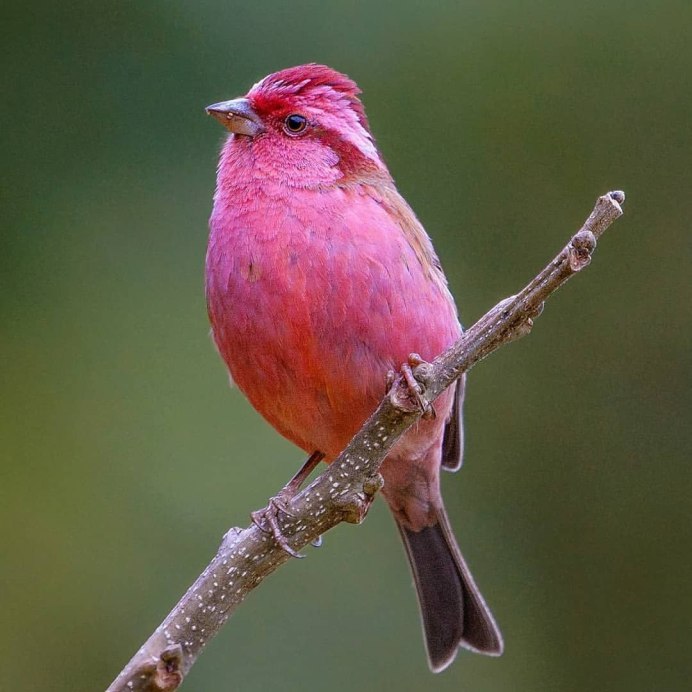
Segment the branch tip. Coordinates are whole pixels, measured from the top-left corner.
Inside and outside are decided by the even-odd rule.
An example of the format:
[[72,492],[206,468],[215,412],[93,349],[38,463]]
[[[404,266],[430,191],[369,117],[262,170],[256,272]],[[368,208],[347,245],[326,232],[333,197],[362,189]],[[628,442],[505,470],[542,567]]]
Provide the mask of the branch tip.
[[615,190],[608,193],[612,200],[619,205],[624,204],[626,197],[624,191],[620,190]]

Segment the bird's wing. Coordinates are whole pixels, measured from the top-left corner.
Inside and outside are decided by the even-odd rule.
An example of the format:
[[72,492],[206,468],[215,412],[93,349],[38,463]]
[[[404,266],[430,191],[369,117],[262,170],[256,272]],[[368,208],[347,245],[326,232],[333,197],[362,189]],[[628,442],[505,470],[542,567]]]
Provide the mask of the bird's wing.
[[441,467],[447,471],[454,472],[459,470],[463,462],[463,444],[464,440],[462,411],[463,405],[465,386],[465,375],[462,375],[457,382],[452,410],[448,421],[445,427],[442,451],[441,463]]
[[[395,218],[408,242],[422,266],[426,275],[447,295],[450,304],[454,305],[453,297],[449,291],[446,278],[428,235],[410,207],[399,194],[393,184],[379,187],[378,192],[389,213]],[[461,467],[463,455],[463,428],[462,413],[465,384],[465,375],[457,381],[452,411],[445,428],[441,465],[445,470],[456,471]]]
[[[393,184],[377,186],[374,196],[387,210],[397,222],[410,246],[421,264],[427,276],[441,287],[448,293],[447,281],[438,258],[427,233],[411,208],[397,191]],[[453,304],[453,299],[450,293],[449,299]]]

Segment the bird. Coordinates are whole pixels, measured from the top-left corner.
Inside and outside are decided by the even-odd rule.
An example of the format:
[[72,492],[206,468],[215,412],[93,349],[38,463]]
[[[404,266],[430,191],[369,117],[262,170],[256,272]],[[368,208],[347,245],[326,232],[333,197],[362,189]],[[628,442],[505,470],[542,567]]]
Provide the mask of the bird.
[[[205,268],[205,291],[213,339],[235,385],[271,426],[310,455],[306,468],[335,459],[385,395],[388,375],[415,353],[431,361],[458,339],[462,332],[455,303],[429,236],[399,191],[375,143],[356,82],[328,66],[311,63],[280,70],[259,80],[244,97],[212,104],[205,109],[228,130],[218,163]],[[495,657],[503,652],[503,637],[471,574],[452,531],[440,491],[440,469],[455,471],[461,466],[463,442],[462,410],[465,382],[462,378],[433,402],[435,416],[420,420],[397,442],[382,463],[383,494],[396,523],[410,564],[418,600],[429,666],[434,673],[444,670],[455,658],[460,647]],[[294,492],[305,475],[299,472],[286,492]]]

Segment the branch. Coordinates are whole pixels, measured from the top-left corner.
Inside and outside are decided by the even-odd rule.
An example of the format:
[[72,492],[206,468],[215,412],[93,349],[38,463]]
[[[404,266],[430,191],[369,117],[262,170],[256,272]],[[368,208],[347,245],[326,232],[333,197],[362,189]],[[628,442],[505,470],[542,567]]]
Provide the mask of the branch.
[[[478,362],[503,345],[529,333],[547,298],[570,278],[589,264],[598,238],[622,214],[623,192],[615,191],[600,197],[587,220],[562,251],[519,293],[499,303],[467,330],[455,344],[432,363],[421,363],[413,371],[421,392],[421,397],[414,397],[401,374],[395,378],[382,402],[338,458],[318,477],[289,503],[290,515],[281,514],[280,526],[293,550],[299,550],[341,522],[360,523],[382,482],[379,467],[394,443],[429,407],[439,394]],[[253,524],[243,529],[231,528],[224,537],[216,555],[188,591],[120,673],[107,692],[167,692],[177,689],[209,640],[214,637],[249,592],[291,557],[271,537]]]

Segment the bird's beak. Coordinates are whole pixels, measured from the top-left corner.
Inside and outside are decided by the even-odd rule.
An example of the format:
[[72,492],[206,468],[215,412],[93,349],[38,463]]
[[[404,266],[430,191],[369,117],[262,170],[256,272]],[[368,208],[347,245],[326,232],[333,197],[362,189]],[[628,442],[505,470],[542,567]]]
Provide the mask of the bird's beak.
[[244,135],[250,137],[254,137],[262,133],[266,129],[258,115],[254,112],[248,99],[244,98],[239,98],[213,104],[206,107],[206,112],[220,122],[226,129],[235,134]]

